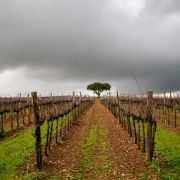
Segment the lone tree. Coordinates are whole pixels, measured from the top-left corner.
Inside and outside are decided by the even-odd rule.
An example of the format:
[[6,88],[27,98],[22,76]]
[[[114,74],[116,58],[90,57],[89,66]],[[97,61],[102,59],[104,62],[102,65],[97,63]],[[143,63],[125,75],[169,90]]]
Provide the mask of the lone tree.
[[91,84],[90,83],[87,87],[87,90],[91,90],[92,91],[96,94],[97,94],[100,99],[100,95],[103,91],[107,91],[111,89],[111,85],[107,83],[102,83],[96,82]]

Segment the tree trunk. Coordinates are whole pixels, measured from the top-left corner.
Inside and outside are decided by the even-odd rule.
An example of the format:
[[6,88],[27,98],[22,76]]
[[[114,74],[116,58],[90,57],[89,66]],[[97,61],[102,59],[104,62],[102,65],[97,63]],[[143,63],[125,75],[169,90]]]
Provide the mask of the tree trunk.
[[100,100],[100,95],[101,93],[100,92],[96,92],[97,95]]

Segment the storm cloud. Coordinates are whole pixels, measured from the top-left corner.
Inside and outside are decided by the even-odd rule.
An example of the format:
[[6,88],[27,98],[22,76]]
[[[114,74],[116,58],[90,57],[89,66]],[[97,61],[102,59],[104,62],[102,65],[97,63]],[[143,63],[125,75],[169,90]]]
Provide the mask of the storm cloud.
[[132,92],[137,91],[137,86],[132,77],[132,73],[136,77],[139,82],[140,86],[143,90],[150,88],[155,91],[180,90],[179,76],[180,78],[180,59],[180,1],[178,0],[118,0],[78,0],[74,1],[70,0],[2,0],[0,3],[0,78],[2,82],[5,73],[8,75],[7,71],[12,71],[17,76],[16,80],[12,78],[0,85],[1,92],[8,88],[9,93],[19,89],[19,91],[35,89],[42,90],[62,91],[86,88],[87,83],[95,81],[108,81],[116,88],[123,91]]

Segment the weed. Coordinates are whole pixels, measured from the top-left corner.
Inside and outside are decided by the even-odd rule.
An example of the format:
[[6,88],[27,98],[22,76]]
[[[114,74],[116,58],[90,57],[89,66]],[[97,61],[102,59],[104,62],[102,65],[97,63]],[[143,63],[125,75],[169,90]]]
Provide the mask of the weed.
[[176,174],[172,172],[172,173],[167,170],[157,161],[152,161],[150,165],[151,168],[155,169],[158,173],[159,177],[160,176],[165,180],[179,180],[179,176]]
[[108,173],[110,171],[111,167],[111,164],[108,160],[107,162],[103,162],[102,168],[103,172]]
[[33,173],[28,173],[27,175],[22,178],[22,180],[42,180],[47,177],[47,173],[43,172],[31,172]]
[[142,174],[140,179],[143,180],[148,180],[148,174],[146,173],[144,173]]

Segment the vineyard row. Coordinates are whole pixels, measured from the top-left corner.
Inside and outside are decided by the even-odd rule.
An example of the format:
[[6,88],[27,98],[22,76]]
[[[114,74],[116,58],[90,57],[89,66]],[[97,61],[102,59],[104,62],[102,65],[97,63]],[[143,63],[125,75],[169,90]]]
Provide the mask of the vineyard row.
[[[175,100],[170,99],[166,100],[166,104],[163,98],[159,98],[153,97],[153,92],[148,91],[146,96],[119,96],[117,92],[117,97],[108,95],[101,98],[101,102],[112,112],[122,126],[128,133],[130,137],[134,138],[134,142],[137,144],[139,149],[146,153],[146,160],[151,161],[153,157],[155,141],[155,137],[157,125],[157,122],[159,122],[162,113],[162,122],[166,122],[164,118],[169,122],[174,122],[174,127],[179,127],[180,122],[176,120],[180,117],[180,111],[179,107],[180,103],[179,99],[173,99]],[[175,119],[169,119],[173,117]],[[171,115],[170,117],[170,113],[172,113]]]

